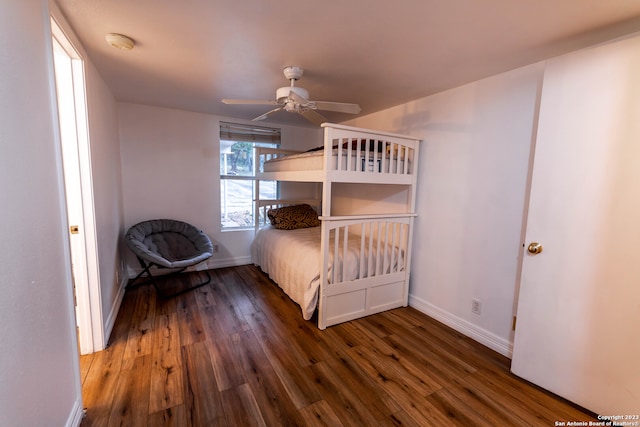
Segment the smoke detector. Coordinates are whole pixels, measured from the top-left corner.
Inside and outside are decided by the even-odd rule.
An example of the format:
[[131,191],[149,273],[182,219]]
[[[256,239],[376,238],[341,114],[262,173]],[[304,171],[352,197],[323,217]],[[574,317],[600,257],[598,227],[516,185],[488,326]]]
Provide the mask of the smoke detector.
[[130,50],[134,48],[135,44],[134,40],[124,35],[115,33],[110,33],[105,36],[105,39],[109,45],[115,48],[123,50]]

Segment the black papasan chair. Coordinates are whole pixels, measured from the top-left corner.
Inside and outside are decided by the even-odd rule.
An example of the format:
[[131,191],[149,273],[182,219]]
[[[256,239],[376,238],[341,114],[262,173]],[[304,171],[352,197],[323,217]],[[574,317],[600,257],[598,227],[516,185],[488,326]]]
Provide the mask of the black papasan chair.
[[[133,279],[129,283],[129,287],[135,287],[150,283],[155,287],[158,294],[161,298],[169,298],[192,290],[210,283],[211,279],[209,273],[205,270],[207,278],[202,282],[185,289],[169,294],[164,294],[157,284],[157,279],[150,273],[150,268],[154,266],[163,269],[171,269],[176,270],[167,275],[160,276],[164,279],[182,272],[187,268],[197,264],[211,257],[213,253],[213,246],[209,237],[202,231],[190,224],[181,221],[169,219],[156,219],[141,222],[130,227],[125,236],[126,242],[137,258],[143,270]],[[135,283],[143,274],[147,274],[148,280],[139,283]]]

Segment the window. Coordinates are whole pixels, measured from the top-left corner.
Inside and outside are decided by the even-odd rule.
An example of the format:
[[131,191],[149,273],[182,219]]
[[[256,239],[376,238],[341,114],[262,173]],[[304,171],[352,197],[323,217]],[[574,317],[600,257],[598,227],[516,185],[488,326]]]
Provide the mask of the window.
[[[220,129],[220,171],[221,217],[222,230],[246,229],[254,226],[255,204],[255,179],[254,150],[256,146],[278,147],[280,143],[280,130],[278,129],[241,125],[221,122]],[[278,198],[278,186],[276,181],[260,181],[260,198],[273,199]]]

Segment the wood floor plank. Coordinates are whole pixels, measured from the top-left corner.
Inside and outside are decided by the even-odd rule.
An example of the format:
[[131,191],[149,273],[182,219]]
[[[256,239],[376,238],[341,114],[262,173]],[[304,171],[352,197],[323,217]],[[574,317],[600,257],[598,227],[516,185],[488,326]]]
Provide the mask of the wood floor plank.
[[402,324],[395,322],[396,318],[383,313],[378,316],[368,316],[362,319],[360,323],[362,327],[363,327],[380,338],[395,334],[397,332],[406,329]]
[[479,352],[469,351],[466,346],[466,340],[468,339],[458,332],[443,326],[435,327],[429,323],[425,324],[414,328],[414,332],[423,337],[423,341],[427,343],[427,347],[437,354],[446,354],[451,357],[464,361],[475,369],[486,369],[491,370],[495,369],[502,370],[507,366],[504,356],[496,357],[488,357],[486,351]]
[[491,397],[486,395],[483,391],[468,385],[467,378],[454,379],[454,384],[451,384],[445,389],[476,412],[480,413],[484,419],[488,420],[493,425],[508,425],[512,424],[523,425],[528,425],[527,421],[521,418],[515,413],[509,409],[509,405],[504,404],[504,399],[496,400]]
[[442,387],[436,384],[429,384],[411,376],[404,370],[388,359],[384,359],[371,348],[363,347],[355,347],[349,351],[350,355],[356,362],[371,378],[375,380],[378,386],[394,397],[403,396],[402,400],[426,397]]
[[183,367],[178,334],[177,313],[156,316],[155,329],[155,345],[152,353],[153,361],[150,379],[150,406],[149,411],[152,413],[185,403],[184,402],[183,389]]
[[124,357],[126,359],[134,359],[140,356],[151,354],[153,346],[153,335],[152,333],[155,315],[155,298],[152,294],[150,286],[144,286],[136,289],[134,311],[130,321],[130,325]]
[[448,426],[452,424],[448,414],[439,410],[439,408],[431,404],[428,400],[424,399],[411,398],[405,395],[398,395],[397,397],[399,402],[408,418],[413,420],[414,422],[408,425],[427,426]]
[[81,384],[84,384],[91,367],[95,353],[90,353],[92,354],[85,355],[81,357],[80,358],[80,376]]
[[112,405],[108,426],[146,426],[148,421],[149,407],[149,383],[152,361],[151,355],[144,355],[131,360],[134,362],[131,369],[121,371],[117,378],[118,381]]
[[418,367],[407,357],[405,357],[405,353],[395,351],[392,347],[388,346],[384,340],[378,340],[374,345],[367,347],[355,347],[352,351],[362,348],[370,352],[370,360],[374,359],[377,365],[386,369],[386,371],[400,377],[411,378],[418,388],[426,395],[440,389],[443,385],[433,378],[430,372]]
[[424,388],[419,382],[384,361],[379,360],[371,349],[364,347],[354,347],[348,351],[354,361],[360,365],[378,385],[377,388],[393,397],[397,404],[410,416],[419,423],[426,419],[438,420],[441,422],[448,422],[447,418],[430,405],[425,399],[429,394],[436,390]]
[[182,358],[184,365],[184,393],[185,407],[190,425],[197,426],[216,425],[221,423],[225,418],[224,410],[216,382],[206,342],[197,342],[182,347]]
[[286,393],[286,389],[279,380],[254,334],[250,331],[240,335],[237,345],[241,350],[241,360],[248,383],[259,406],[263,417],[267,425],[302,426],[301,417],[297,409]]
[[404,307],[390,310],[380,313],[381,319],[385,319],[385,321],[392,322],[400,328],[394,327],[394,333],[396,333],[400,330],[406,330],[411,329],[419,325],[424,324],[424,314],[420,313],[422,317],[416,317],[408,315],[413,309],[409,307]]
[[187,426],[187,412],[184,405],[179,405],[169,408],[150,414],[148,418],[148,427],[182,427]]
[[180,344],[184,346],[202,341],[206,339],[203,323],[200,315],[200,311],[196,301],[195,293],[191,292],[191,293],[184,294],[178,302],[177,309]]
[[580,418],[582,411],[576,410],[574,406],[564,404],[556,397],[541,389],[532,386],[521,380],[509,372],[501,372],[479,371],[471,378],[476,378],[484,382],[485,388],[489,387],[493,387],[509,395],[519,403],[517,404],[528,409],[530,414],[536,414],[535,419],[540,419],[547,423],[558,421],[573,421]]
[[200,308],[205,334],[208,342],[214,344],[207,346],[217,385],[219,391],[223,391],[240,385],[246,383],[246,378],[241,363],[240,355],[237,354],[238,348],[234,343],[231,335],[222,330],[222,326],[218,319],[219,306],[208,306]]
[[477,426],[480,427],[495,427],[496,424],[493,424],[479,413],[474,410],[463,401],[459,399],[447,389],[441,389],[429,395],[426,400],[441,412],[446,415],[449,421],[448,425],[455,425],[461,427]]
[[206,271],[189,271],[181,274],[155,275],[156,281],[156,285],[160,290],[163,300],[168,301],[175,298],[179,298],[190,293],[190,289],[192,289],[207,281]]
[[[212,270],[210,284],[170,299],[158,299],[155,288],[144,285],[126,292],[106,350],[81,358],[82,396],[88,412],[81,426],[127,425],[170,426],[216,425],[233,427],[240,426],[434,426],[453,425],[548,426],[557,421],[595,421],[594,415],[512,375],[508,359],[410,307],[401,308],[319,330],[316,316],[310,321],[303,320],[300,309],[257,267],[248,265]],[[178,278],[166,288],[176,288],[197,280],[199,273]]]
[[90,370],[86,377],[85,381],[82,388],[83,394],[83,403],[86,408],[86,416],[83,425],[90,426],[106,426],[110,417],[119,376],[121,372],[122,356],[124,349],[124,345],[119,346],[112,346],[103,351],[96,353]]
[[[193,294],[196,300],[197,306],[200,308],[210,306],[215,306],[217,303],[214,294],[212,291],[210,286],[204,286],[194,290]],[[212,275],[212,280],[216,279]]]
[[312,427],[342,427],[343,425],[334,412],[329,404],[324,399],[302,408],[300,412],[303,418],[305,426]]
[[244,315],[251,314],[261,310],[258,303],[257,304],[258,299],[252,291],[253,287],[246,287],[243,275],[244,265],[236,268],[228,268],[216,276],[220,280],[222,276],[223,278],[228,297],[233,300],[238,312]]
[[450,383],[456,378],[464,377],[476,371],[476,369],[464,361],[445,353],[433,352],[422,345],[422,341],[414,338],[416,337],[408,334],[401,337],[394,335],[383,338],[387,344],[417,366],[428,372],[433,379],[440,384],[445,385]]
[[91,356],[92,362],[82,387],[83,403],[86,409],[86,415],[82,426],[106,426],[110,416],[117,385],[118,377],[120,373],[129,330],[129,325],[134,312],[134,299],[125,297],[121,309],[114,326],[109,344],[106,349]]
[[336,358],[329,359],[324,362],[329,366],[338,378],[340,378],[345,388],[350,390],[356,396],[367,396],[367,398],[362,400],[363,405],[372,413],[376,413],[380,412],[384,415],[389,415],[401,409],[394,397],[386,393],[377,392],[372,394],[370,390],[378,390],[376,380],[370,377],[358,364],[353,358],[349,357],[347,352],[336,352]]
[[106,349],[90,355],[81,356],[81,366],[83,359],[90,360],[89,368],[85,375],[82,387],[83,403],[86,409],[86,415],[83,421],[83,426],[102,426],[107,425],[110,414],[117,383],[117,378],[120,372],[124,352],[132,318],[135,312],[135,293],[127,292],[124,297]]
[[295,362],[288,351],[286,344],[275,339],[270,339],[264,336],[257,339],[264,353],[272,368],[282,384],[289,398],[298,410],[314,402],[320,400],[320,396],[312,383],[307,378],[302,367]]
[[268,427],[264,419],[259,405],[249,385],[245,383],[234,388],[225,390],[221,392],[221,396],[225,409],[227,425],[231,427],[240,426],[245,426]]
[[302,366],[308,366],[316,361],[313,352],[317,345],[314,343],[309,344],[307,340],[291,340],[291,333],[288,331],[297,330],[296,326],[292,328],[291,323],[284,323],[277,317],[269,317],[263,313],[255,313],[246,317],[247,321],[256,335],[260,337],[272,337],[281,341],[287,342],[289,353],[297,365]]
[[278,330],[287,331],[296,331],[296,335],[306,336],[308,339],[304,340],[305,346],[301,349],[307,362],[301,361],[304,366],[323,360],[323,357],[327,356],[325,347],[315,344],[318,340],[317,318],[310,321],[303,321],[300,307],[296,305],[292,305],[291,299],[264,274],[254,267],[254,269],[259,271],[253,275],[245,274],[244,277],[253,279],[257,277],[259,281],[257,285],[251,287],[260,289],[263,302],[261,306],[262,311],[269,320]]
[[153,294],[153,296],[156,300],[156,316],[163,315],[168,315],[176,313],[179,300],[179,298],[175,298],[163,299],[158,297],[156,292],[154,288],[150,287],[150,289]]
[[82,387],[82,397],[83,403],[86,409],[86,415],[83,421],[83,426],[107,426],[111,414],[112,406],[118,380],[122,358],[114,357],[108,349],[97,353]]
[[366,346],[373,346],[377,344],[382,338],[386,338],[388,335],[384,333],[377,332],[367,327],[367,318],[362,319],[357,319],[357,321],[351,322],[351,326],[355,329],[354,333],[360,337],[360,340],[364,340],[363,345]]
[[408,412],[401,410],[390,415],[389,420],[389,425],[400,427],[411,427],[424,425],[425,426],[429,426],[428,422],[421,424],[413,418],[406,413]]
[[366,345],[370,341],[363,338],[363,334],[359,331],[361,330],[355,326],[354,322],[347,322],[345,323],[339,324],[329,328],[324,331],[327,336],[327,340],[331,341],[337,345],[341,345],[341,349],[345,351],[350,348],[360,345]]
[[249,417],[250,423],[245,425],[268,426],[263,416],[263,412],[259,405],[251,386],[248,384],[244,384],[238,387],[238,395],[240,396],[243,406],[246,412]]
[[328,403],[344,425],[358,427],[365,425],[379,425],[385,417],[384,414],[377,409],[371,410],[366,406],[362,398],[363,396],[357,393],[345,383],[345,378],[337,373],[327,362],[320,362],[307,367],[324,400]]
[[237,304],[233,297],[230,293],[224,276],[221,276],[221,273],[216,272],[214,276],[216,280],[209,285],[213,290],[216,296],[218,310],[216,312],[216,319],[222,332],[226,334],[238,333],[243,331],[245,322],[243,314]]
[[[520,390],[518,386],[510,385],[511,379],[508,374],[494,374],[488,375],[484,372],[480,371],[467,377],[462,382],[477,391],[502,404],[513,419],[521,419],[529,426],[545,426],[552,425],[557,421],[586,421],[595,419],[584,414],[576,414],[569,419],[561,413],[569,408],[554,408],[557,400],[553,398],[553,404],[548,407],[538,401],[539,397],[535,389],[527,387],[522,383],[525,388]],[[513,378],[515,384],[521,384],[518,380]]]

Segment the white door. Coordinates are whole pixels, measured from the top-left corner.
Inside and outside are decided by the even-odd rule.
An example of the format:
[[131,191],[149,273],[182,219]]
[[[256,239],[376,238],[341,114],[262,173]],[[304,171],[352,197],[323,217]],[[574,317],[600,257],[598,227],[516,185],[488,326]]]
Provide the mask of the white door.
[[550,60],[546,67],[541,100],[525,246],[538,241],[542,246],[542,253],[532,254],[525,249],[518,306],[512,368],[515,374],[599,414],[637,416],[640,412],[640,36],[602,45]]
[[[66,205],[71,253],[74,287],[86,288],[87,278],[86,267],[84,234],[79,231],[84,229],[79,161],[76,132],[75,111],[73,81],[72,60],[57,40],[53,37],[55,75],[56,81],[58,113],[61,138],[64,174]],[[83,324],[82,298],[80,301],[82,306],[78,307],[78,299],[76,296],[76,317],[78,326]],[[78,289],[74,289],[74,295],[78,294]],[[81,330],[81,336],[87,331]]]
[[76,321],[78,328],[79,345],[81,354],[86,354],[104,348],[98,267],[94,212],[87,124],[87,113],[84,81],[83,62],[56,22],[52,20],[52,37],[58,113],[63,162],[66,204],[69,228],[69,235],[76,306]]

